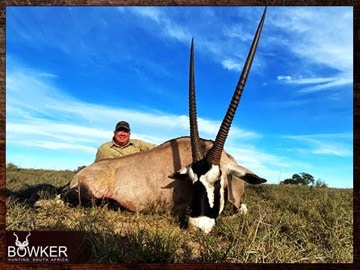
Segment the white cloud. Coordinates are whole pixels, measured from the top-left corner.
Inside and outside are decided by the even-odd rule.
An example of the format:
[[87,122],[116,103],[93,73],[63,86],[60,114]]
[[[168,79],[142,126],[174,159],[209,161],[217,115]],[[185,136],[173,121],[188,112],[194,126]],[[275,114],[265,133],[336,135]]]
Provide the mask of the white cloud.
[[[157,35],[165,35],[173,39],[177,40],[181,42],[189,42],[189,38],[191,35],[187,29],[185,23],[179,23],[173,18],[167,14],[166,9],[159,7],[133,7],[126,9],[135,14],[140,16],[145,19],[149,19],[149,20],[157,25],[157,27],[161,27],[161,31],[154,31],[153,33]],[[144,23],[146,24],[141,24],[142,27],[149,27],[148,22]]]
[[[43,148],[72,151],[84,150],[88,153],[93,152],[100,143],[111,139],[114,126],[118,120],[118,115],[131,123],[133,137],[159,144],[169,139],[189,134],[189,121],[188,116],[163,113],[155,110],[142,111],[127,109],[120,109],[87,103],[75,99],[65,94],[49,81],[45,80],[41,75],[34,70],[22,70],[19,65],[17,70],[8,70],[7,75],[7,101],[6,105],[7,113],[6,131],[7,139],[7,146],[21,145],[36,148]],[[197,118],[201,137],[208,139],[214,139],[220,126],[220,122],[201,118]],[[239,138],[246,139],[260,137],[254,132],[237,128],[233,125],[230,135],[232,140]]]
[[318,84],[314,85],[315,86],[306,87],[298,91],[298,93],[302,93],[302,94],[306,93],[317,92],[317,91],[330,89],[335,87],[339,87],[343,86],[350,85],[353,83],[353,79],[349,78],[343,78],[340,77],[336,78],[330,79],[326,82],[325,80],[322,84],[320,81],[322,79],[320,79]]
[[270,23],[288,34],[288,48],[300,56],[300,58],[307,58],[308,61],[333,67],[343,71],[351,69],[353,62],[353,32],[352,9],[344,7],[302,7],[286,8],[279,7],[271,9],[273,15],[268,23]]
[[156,22],[156,23],[160,23],[161,21],[161,13],[159,8],[155,7],[132,7],[130,10],[135,13],[139,15],[150,19]]
[[280,81],[291,81],[292,79],[292,77],[288,75],[281,75],[277,76],[277,79]]
[[[312,134],[310,135],[305,135],[283,136],[285,138],[299,142],[295,146],[305,153],[317,155],[326,155],[342,157],[353,157],[352,138],[352,134]],[[299,148],[299,143],[302,145]]]
[[[278,75],[277,79],[282,82],[290,83],[294,85],[312,85],[299,91],[299,93],[307,93],[351,84],[353,80],[353,53],[352,12],[350,8],[338,7],[271,7],[268,12],[264,28],[267,33],[262,36],[260,44],[262,47],[276,43],[285,47],[306,71],[295,71],[303,74]],[[238,8],[238,15],[242,22],[236,23],[230,28],[218,17],[216,12],[209,13],[216,28],[211,32],[201,24],[197,25],[190,25],[164,8],[137,8],[132,10],[144,17],[149,18],[162,28],[161,34],[165,34],[169,38],[177,40],[188,45],[190,37],[195,35],[199,42],[197,52],[211,54],[206,56],[221,64],[226,70],[240,71],[248,50],[247,43],[251,41],[253,37],[252,28],[256,28],[257,21],[253,18],[254,14],[258,14],[259,10],[242,8]],[[324,77],[314,70],[314,66],[320,66],[334,70],[334,75],[330,77]],[[254,60],[253,72],[265,65],[262,54],[258,54]],[[249,17],[254,23],[253,27],[244,27],[244,23],[248,24]],[[279,56],[284,58],[285,52]],[[312,73],[311,78],[307,73]]]
[[84,145],[67,143],[50,141],[45,141],[41,140],[43,141],[32,141],[34,142],[28,141],[20,142],[19,145],[37,148],[41,148],[51,150],[66,150],[79,151],[92,154],[97,150],[93,147],[89,147]]
[[329,77],[325,78],[323,77],[307,78],[301,77],[295,78],[289,75],[281,75],[277,76],[277,79],[282,82],[291,85],[307,86],[306,87],[299,90],[298,93],[302,94],[316,92],[322,90],[327,90],[336,87],[350,85],[354,82],[352,78],[346,78],[346,77],[345,73],[343,78],[341,74],[337,74],[339,75],[336,77]]
[[[287,50],[291,51],[294,58],[302,66],[303,70],[299,69],[295,69],[294,74],[284,75],[280,75],[276,78],[282,82],[297,85],[313,85],[300,90],[299,93],[307,93],[351,84],[353,80],[353,25],[352,12],[351,8],[343,7],[302,7],[286,8],[286,9],[280,7],[271,9],[273,15],[269,18],[267,23],[272,24],[274,33],[271,37],[272,41],[284,46]],[[323,69],[331,69],[333,74],[329,77],[323,77],[320,71],[315,70],[320,67]],[[277,37],[276,32],[280,32],[284,34]]]
[[[7,102],[7,108],[11,108],[7,115],[6,130],[7,142],[7,162],[13,162],[20,166],[38,168],[63,169],[75,169],[79,166],[92,163],[98,144],[111,139],[113,127],[118,120],[116,115],[121,115],[133,125],[133,137],[159,144],[171,138],[189,134],[188,128],[189,121],[187,116],[166,114],[158,111],[142,111],[119,109],[82,102],[68,97],[46,80],[41,80],[41,76],[36,76],[36,72],[31,72],[26,75],[20,72],[14,73],[8,72],[7,76],[11,79],[14,74],[19,75],[23,82],[9,85],[7,97],[11,102]],[[262,177],[267,178],[269,183],[275,183],[300,171],[307,171],[307,168],[312,168],[310,164],[295,158],[291,155],[285,157],[286,151],[282,154],[269,153],[265,150],[256,148],[256,140],[262,139],[262,135],[233,126],[229,135],[225,149],[234,156],[239,163]],[[303,136],[286,136],[285,138],[297,142],[292,149],[297,152],[301,150],[309,154],[348,157],[352,155],[352,150],[351,146],[352,134],[315,134]],[[220,122],[207,119],[199,118],[198,123],[201,136],[208,139],[214,139],[218,130]],[[33,158],[26,158],[25,151],[21,156],[15,150],[13,154],[11,149],[18,147],[31,150]],[[54,106],[39,106],[38,99]],[[47,155],[35,153],[42,150],[49,151]],[[57,106],[60,98],[62,106]],[[32,89],[32,91],[20,91],[26,89]],[[13,105],[14,101],[17,105],[16,109]],[[33,91],[34,84],[38,87]],[[251,142],[251,146],[247,143]]]
[[222,62],[222,66],[226,69],[231,70],[240,71],[242,67],[242,64],[238,63],[239,62],[234,62],[234,60],[230,59],[226,59],[228,60],[223,60]]

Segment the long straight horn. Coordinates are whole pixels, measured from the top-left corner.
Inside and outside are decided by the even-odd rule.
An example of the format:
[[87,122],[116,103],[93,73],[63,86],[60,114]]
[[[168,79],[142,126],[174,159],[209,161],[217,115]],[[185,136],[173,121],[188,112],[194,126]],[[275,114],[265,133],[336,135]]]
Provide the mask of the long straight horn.
[[256,50],[257,46],[261,33],[266,13],[266,6],[260,21],[253,41],[240,77],[234,94],[227,111],[217,135],[213,146],[210,150],[208,154],[207,159],[210,163],[215,165],[219,165],[222,151],[235,114],[243,91],[252,63]]
[[200,161],[203,157],[203,155],[201,151],[199,141],[199,137],[197,121],[196,104],[195,93],[195,89],[194,66],[194,38],[193,38],[191,43],[190,60],[189,83],[189,107],[190,129],[190,136],[191,140],[192,156],[193,162]]

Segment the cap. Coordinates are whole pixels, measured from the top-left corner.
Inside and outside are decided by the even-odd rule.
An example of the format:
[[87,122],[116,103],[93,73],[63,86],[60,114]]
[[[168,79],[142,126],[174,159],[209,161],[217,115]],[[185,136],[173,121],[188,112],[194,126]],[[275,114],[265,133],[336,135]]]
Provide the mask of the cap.
[[121,121],[117,123],[115,129],[115,131],[117,131],[123,128],[124,129],[128,130],[129,132],[130,130],[130,126],[128,122],[124,121]]

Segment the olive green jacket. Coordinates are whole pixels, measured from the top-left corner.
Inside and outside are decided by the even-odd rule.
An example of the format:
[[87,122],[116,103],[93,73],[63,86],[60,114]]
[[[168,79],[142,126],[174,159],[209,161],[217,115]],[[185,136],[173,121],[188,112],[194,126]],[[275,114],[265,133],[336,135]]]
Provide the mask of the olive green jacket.
[[124,146],[120,146],[118,145],[113,141],[107,142],[103,144],[98,148],[95,160],[95,162],[104,159],[121,157],[127,155],[138,152],[150,150],[156,146],[155,144],[148,143],[140,140],[134,139],[130,139],[128,144]]

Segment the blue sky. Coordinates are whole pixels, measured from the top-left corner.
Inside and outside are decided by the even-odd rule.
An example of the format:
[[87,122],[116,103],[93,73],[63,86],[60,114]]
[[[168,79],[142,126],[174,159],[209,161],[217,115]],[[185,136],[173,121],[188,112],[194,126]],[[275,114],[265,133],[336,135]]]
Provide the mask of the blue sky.
[[[110,139],[116,122],[127,119],[132,126],[132,137],[158,144],[172,138],[189,134],[188,113],[188,77],[190,39],[195,38],[195,65],[197,105],[200,136],[207,139],[214,139],[233,92],[264,7],[6,7],[6,162],[26,168],[61,169],[73,169],[93,162],[97,147]],[[225,147],[241,164],[267,179],[269,183],[277,183],[295,173],[306,172],[334,187],[353,187],[353,7],[268,7],[265,23],[251,71]]]

